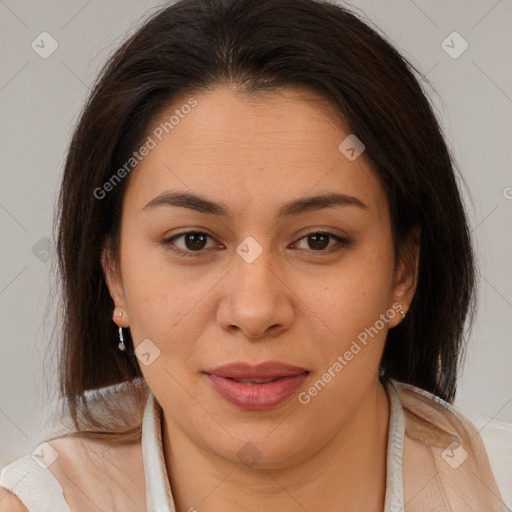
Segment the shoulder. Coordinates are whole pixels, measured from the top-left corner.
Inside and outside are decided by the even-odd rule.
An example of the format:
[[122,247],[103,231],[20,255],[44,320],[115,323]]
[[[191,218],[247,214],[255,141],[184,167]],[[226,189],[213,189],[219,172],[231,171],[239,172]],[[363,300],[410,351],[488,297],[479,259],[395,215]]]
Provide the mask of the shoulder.
[[459,439],[458,443],[468,458],[468,453],[472,455],[472,459],[478,462],[477,466],[482,475],[487,478],[486,471],[490,470],[503,499],[508,506],[512,508],[512,424],[495,420],[486,417],[460,404],[456,401],[451,404],[425,390],[402,382],[392,381],[391,383],[397,392],[405,412],[413,413],[408,426],[410,433],[418,439],[427,436],[429,445],[434,445],[439,441],[441,447],[449,448],[454,439]]
[[121,445],[115,445],[105,441],[77,436],[65,436],[42,443],[29,455],[20,458],[3,468],[0,477],[0,487],[5,498],[0,505],[0,512],[35,511],[67,512],[71,510],[88,510],[91,506],[91,497],[94,497],[94,506],[102,510],[143,510],[145,506],[145,480],[141,445],[140,441]]
[[82,507],[90,506],[88,497],[95,496],[95,505],[103,510],[114,510],[113,504],[122,502],[128,495],[144,509],[145,489],[145,480],[141,445],[140,441],[119,445],[96,439],[91,439],[75,436],[68,436],[51,441],[51,445],[59,456],[51,467],[52,472],[61,485],[67,500],[72,510]]
[[0,512],[29,512],[28,510],[17,497],[16,495],[9,491],[5,489],[0,487]]
[[[37,458],[29,455],[20,458],[7,465],[0,473],[0,486],[2,494],[2,500],[0,504],[0,510],[32,510],[62,512],[70,511],[64,500],[61,486],[54,476],[45,464],[45,458]],[[48,461],[48,451],[46,450],[46,461]]]
[[[8,510],[17,510],[63,512],[71,510],[87,510],[91,508],[91,496],[95,497],[94,506],[102,510],[119,510],[128,511],[145,509],[145,478],[140,435],[126,436],[119,434],[141,424],[143,409],[142,397],[135,398],[130,392],[132,388],[122,384],[103,388],[87,393],[88,405],[99,421],[96,427],[104,421],[104,429],[92,429],[96,433],[87,435],[75,431],[61,401],[56,409],[52,419],[53,425],[47,431],[45,438],[31,453],[14,461],[3,468],[0,474],[0,488],[6,497],[1,502],[2,512],[8,504]],[[126,442],[118,442],[121,437]]]
[[498,486],[502,492],[505,502],[512,507],[512,423],[494,420],[483,415],[467,407],[457,404],[458,409],[476,428],[484,444],[491,467]]

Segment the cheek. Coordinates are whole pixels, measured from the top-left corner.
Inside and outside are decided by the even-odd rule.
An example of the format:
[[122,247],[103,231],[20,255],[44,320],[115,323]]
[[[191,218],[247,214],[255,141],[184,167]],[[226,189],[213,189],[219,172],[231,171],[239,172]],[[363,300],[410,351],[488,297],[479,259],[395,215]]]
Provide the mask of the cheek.
[[374,325],[381,315],[386,313],[390,306],[389,300],[392,293],[392,278],[394,257],[392,251],[383,245],[378,249],[368,246],[367,250],[360,249],[355,251],[336,267],[321,281],[320,286],[314,286],[314,279],[309,282],[303,281],[303,288],[298,292],[303,299],[308,309],[315,312],[325,325],[329,328],[329,332],[337,347],[346,345],[351,340],[357,337],[359,333]]
[[[389,300],[391,289],[392,255],[386,255],[381,252],[381,258],[376,259],[370,255],[366,258],[361,255],[344,269],[340,269],[329,286],[324,286],[315,294],[309,296],[308,307],[316,307],[322,322],[328,325],[328,335],[316,345],[314,353],[316,369],[308,386],[298,398],[300,403],[310,407],[309,414],[322,424],[329,424],[335,421],[342,421],[346,412],[356,408],[378,374],[380,361],[390,322],[398,313],[390,307]],[[332,404],[339,404],[334,409]]]
[[176,334],[197,314],[194,307],[200,300],[204,293],[194,278],[168,262],[159,248],[155,247],[151,248],[135,240],[131,243],[126,236],[127,240],[124,248],[123,269],[123,278],[124,294],[129,317],[130,327],[135,344],[142,339],[149,338],[161,346],[164,340],[176,340],[183,339]]
[[321,279],[316,273],[306,276],[297,277],[294,281],[294,293],[300,298],[301,308],[300,317],[296,319],[298,325],[305,325],[305,332],[312,335],[314,339],[319,340],[315,344],[315,353],[321,356],[325,365],[350,348],[353,341],[359,339],[365,341],[365,334],[378,322],[378,334],[372,330],[371,348],[358,356],[358,360],[363,361],[366,355],[372,358],[378,357],[387,333],[387,323],[381,326],[380,319],[389,309],[389,299],[391,291],[392,256],[385,257],[381,250],[382,257],[377,261],[372,255],[367,255],[362,251],[347,258],[342,264],[322,274]]

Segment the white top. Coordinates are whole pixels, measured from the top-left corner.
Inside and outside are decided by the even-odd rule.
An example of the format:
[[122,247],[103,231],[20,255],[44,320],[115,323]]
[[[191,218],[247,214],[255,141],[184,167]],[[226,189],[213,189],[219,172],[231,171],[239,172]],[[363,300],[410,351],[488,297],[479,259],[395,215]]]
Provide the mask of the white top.
[[[64,497],[62,487],[51,471],[43,467],[36,457],[29,455],[16,460],[1,470],[0,477],[0,485],[15,494],[30,512],[69,512],[70,509]],[[150,391],[145,408],[142,423],[142,437],[141,442],[146,491],[146,510],[153,512],[176,512],[162,449],[162,409]],[[397,382],[384,382],[390,399],[390,426],[388,436],[386,490],[384,512],[398,512],[404,510],[403,462],[404,439],[406,431],[404,409],[398,393]],[[480,432],[502,500],[508,506],[508,510],[512,510],[512,424],[488,420],[484,417],[466,411],[466,416],[459,416],[466,420],[471,416],[474,425]],[[432,395],[422,392],[426,397]]]

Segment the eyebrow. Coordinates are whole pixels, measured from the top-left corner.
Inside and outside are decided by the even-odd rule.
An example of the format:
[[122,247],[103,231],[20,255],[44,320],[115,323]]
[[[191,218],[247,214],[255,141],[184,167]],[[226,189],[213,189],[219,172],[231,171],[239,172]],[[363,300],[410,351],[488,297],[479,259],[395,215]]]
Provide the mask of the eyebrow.
[[[339,206],[345,207],[350,206],[365,209],[369,208],[361,200],[356,197],[340,193],[331,192],[309,197],[302,198],[285,203],[278,211],[276,217],[280,219],[291,216],[297,216],[304,213]],[[188,208],[203,213],[228,218],[235,216],[230,211],[229,207],[221,203],[214,202],[194,193],[169,190],[162,193],[150,201],[144,206],[143,210],[166,206],[175,206]]]

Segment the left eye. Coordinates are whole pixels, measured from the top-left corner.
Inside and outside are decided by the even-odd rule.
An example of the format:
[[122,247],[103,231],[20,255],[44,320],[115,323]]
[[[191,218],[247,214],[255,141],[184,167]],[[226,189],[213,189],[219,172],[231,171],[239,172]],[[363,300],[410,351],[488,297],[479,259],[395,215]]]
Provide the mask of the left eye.
[[[305,240],[308,246],[305,250],[311,250],[314,252],[331,252],[340,248],[339,246],[345,246],[350,244],[349,240],[335,235],[331,233],[318,232],[316,233],[312,233],[302,237],[299,241]],[[338,248],[336,245],[329,247],[329,242],[333,240],[337,242]]]

